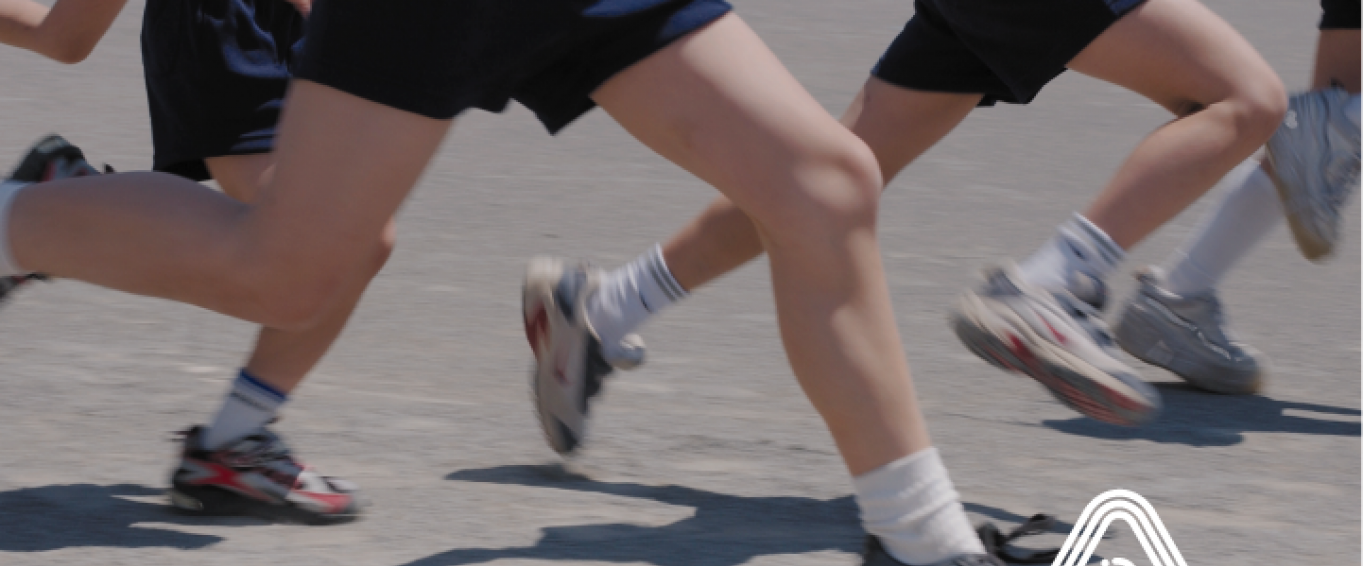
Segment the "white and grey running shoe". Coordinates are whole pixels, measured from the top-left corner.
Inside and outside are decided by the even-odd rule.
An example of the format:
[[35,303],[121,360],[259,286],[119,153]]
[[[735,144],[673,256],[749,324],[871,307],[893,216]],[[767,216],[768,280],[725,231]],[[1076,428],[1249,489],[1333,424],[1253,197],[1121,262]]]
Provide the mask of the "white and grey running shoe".
[[1289,109],[1283,123],[1267,143],[1267,158],[1272,170],[1270,174],[1282,200],[1292,233],[1303,255],[1313,261],[1319,261],[1331,254],[1339,238],[1341,210],[1358,185],[1360,162],[1360,132],[1356,108],[1351,118],[1348,106],[1358,101],[1340,87],[1294,95],[1289,99]]
[[1036,287],[1022,280],[1014,266],[986,271],[986,281],[979,290],[963,293],[950,317],[958,338],[976,355],[997,367],[1025,374],[1041,383],[1061,402],[1087,416],[1104,422],[1127,426],[1139,425],[1153,418],[1162,406],[1159,393],[1118,358],[1119,354],[1098,312],[1086,302],[1063,290],[1058,292]]
[[[865,543],[862,566],[912,566],[899,561],[888,553],[878,538],[873,536],[868,536]],[[1005,562],[996,557],[984,554],[966,555],[954,557],[925,566],[1007,566]]]
[[1117,343],[1134,357],[1172,372],[1198,388],[1222,394],[1251,394],[1262,389],[1264,378],[1262,355],[1250,346],[1235,341],[1227,330],[1221,304],[1213,290],[1190,296],[1178,296],[1161,287],[1163,277],[1156,269],[1148,268],[1137,274],[1140,288],[1126,305],[1114,332]]
[[[954,556],[927,566],[1005,566],[1009,564],[1050,564],[1059,553],[1060,548],[1040,549],[1029,549],[1012,546],[1014,542],[1024,537],[1052,532],[1056,520],[1054,516],[1039,514],[1032,517],[1006,534],[989,522],[977,526],[976,531],[985,549],[985,553]],[[867,535],[862,553],[863,566],[910,566],[891,556],[880,539],[873,535]]]
[[645,349],[642,339],[631,333],[613,348],[603,348],[597,335],[585,315],[585,302],[599,287],[602,271],[583,264],[571,264],[561,259],[541,257],[530,260],[523,288],[523,317],[527,338],[536,358],[531,377],[531,387],[538,417],[548,442],[555,451],[566,454],[575,450],[584,439],[590,400],[600,392],[603,379],[615,369],[631,369],[643,363]]

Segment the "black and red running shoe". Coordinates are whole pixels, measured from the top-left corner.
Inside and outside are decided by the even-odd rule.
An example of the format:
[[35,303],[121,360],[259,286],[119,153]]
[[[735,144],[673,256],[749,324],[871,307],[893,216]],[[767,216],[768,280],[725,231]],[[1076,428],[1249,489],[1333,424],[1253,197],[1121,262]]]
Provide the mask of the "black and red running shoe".
[[[22,185],[45,182],[74,177],[81,177],[101,174],[98,170],[87,162],[82,151],[57,134],[51,134],[41,139],[33,145],[25,156],[4,181],[5,184],[16,183]],[[41,273],[0,277],[0,303],[11,297],[14,291],[28,282],[38,280],[47,280]],[[106,164],[106,171],[113,172]]]
[[48,279],[45,275],[34,273],[35,274],[8,276],[0,277],[0,304],[6,302],[19,287],[23,286],[31,281],[44,281]]
[[8,176],[7,181],[23,183],[39,183],[74,177],[80,177],[101,174],[98,170],[87,162],[82,151],[57,134],[50,134],[34,144],[24,158]]
[[292,457],[290,450],[278,436],[266,429],[216,450],[206,450],[201,447],[202,427],[197,426],[184,433],[181,461],[171,478],[170,502],[179,511],[191,514],[216,516],[243,515],[275,520],[308,524],[326,524],[349,521],[359,516],[361,505],[357,487],[351,482],[321,475]]

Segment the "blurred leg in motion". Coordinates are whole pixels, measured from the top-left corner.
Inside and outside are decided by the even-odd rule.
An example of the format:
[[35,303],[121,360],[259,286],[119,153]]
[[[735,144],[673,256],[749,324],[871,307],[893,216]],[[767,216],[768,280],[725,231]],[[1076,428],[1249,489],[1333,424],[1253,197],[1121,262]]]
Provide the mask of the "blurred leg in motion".
[[[1269,144],[1289,172],[1316,172],[1315,182],[1284,183],[1268,163],[1250,163],[1227,177],[1228,187],[1218,203],[1203,218],[1198,229],[1165,262],[1165,273],[1152,269],[1140,274],[1141,289],[1125,306],[1113,333],[1122,347],[1132,355],[1173,372],[1199,388],[1220,393],[1243,394],[1261,391],[1267,362],[1262,353],[1232,338],[1216,289],[1231,269],[1284,220],[1284,201],[1294,203],[1294,232],[1304,253],[1316,260],[1326,257],[1337,239],[1340,208],[1356,188],[1359,165],[1358,133],[1360,54],[1359,3],[1325,0],[1311,91],[1292,96],[1291,105],[1326,111],[1296,113],[1277,129]],[[1326,172],[1342,173],[1327,177]]]

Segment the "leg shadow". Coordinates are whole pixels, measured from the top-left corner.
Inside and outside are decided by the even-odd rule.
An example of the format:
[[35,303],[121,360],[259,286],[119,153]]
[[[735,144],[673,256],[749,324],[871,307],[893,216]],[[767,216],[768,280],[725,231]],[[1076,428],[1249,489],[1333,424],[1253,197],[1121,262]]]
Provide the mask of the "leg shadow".
[[1261,396],[1227,396],[1203,392],[1183,383],[1157,383],[1157,387],[1164,399],[1165,406],[1162,414],[1153,422],[1142,427],[1132,428],[1110,425],[1082,417],[1063,421],[1053,420],[1043,421],[1042,425],[1065,433],[1109,440],[1146,440],[1195,446],[1228,446],[1243,443],[1245,432],[1281,432],[1298,434],[1360,437],[1362,427],[1361,423],[1286,414],[1288,410],[1325,415],[1359,417],[1361,412],[1356,409],[1278,400]]
[[[402,566],[448,566],[485,563],[502,559],[536,559],[550,561],[579,560],[618,563],[643,563],[658,566],[736,566],[761,556],[833,551],[860,553],[864,535],[859,523],[856,506],[851,496],[828,499],[797,497],[745,497],[672,485],[654,486],[635,483],[595,481],[557,465],[519,465],[457,471],[446,476],[450,480],[598,493],[651,501],[696,509],[692,517],[659,527],[612,523],[543,528],[541,537],[534,545],[494,549],[455,549],[407,563]],[[986,506],[967,506],[972,510],[1005,520],[1023,521],[1024,517]]]
[[[176,515],[169,511],[167,505],[141,502],[134,499],[162,495],[164,490],[131,484],[108,485],[74,484],[19,489],[0,493],[0,552],[35,552],[77,547],[164,548],[198,549],[220,542],[222,537],[187,533],[150,526],[141,526],[137,523],[206,524],[209,520]],[[237,524],[257,524],[248,520],[230,520]]]

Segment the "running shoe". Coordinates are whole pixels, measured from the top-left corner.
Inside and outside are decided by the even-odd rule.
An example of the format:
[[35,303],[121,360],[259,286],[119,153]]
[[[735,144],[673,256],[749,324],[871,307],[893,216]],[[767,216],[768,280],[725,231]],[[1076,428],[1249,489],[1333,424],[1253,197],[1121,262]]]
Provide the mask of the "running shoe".
[[612,348],[604,348],[585,314],[585,302],[599,287],[602,271],[584,264],[571,265],[564,260],[553,258],[535,258],[529,264],[523,288],[523,311],[525,331],[535,358],[535,365],[531,375],[531,389],[538,416],[549,446],[563,455],[573,452],[584,439],[591,400],[601,392],[603,379],[615,369],[631,369],[643,363],[645,348],[642,340],[633,333]]
[[987,362],[1000,368],[1025,374],[1041,383],[1062,403],[1089,417],[1112,424],[1135,426],[1151,420],[1158,412],[1162,404],[1158,392],[1118,358],[1119,354],[1096,308],[1066,291],[1055,292],[1030,285],[1022,280],[1015,266],[986,271],[986,280],[980,289],[963,293],[950,317],[956,334],[968,349]]
[[44,281],[48,279],[45,275],[33,273],[35,274],[7,276],[0,277],[0,306],[8,301],[19,288],[24,286],[32,281]]
[[[1024,537],[1052,532],[1056,521],[1054,516],[1038,513],[1010,532],[1004,533],[991,523],[986,522],[976,527],[976,533],[986,550],[985,554],[964,555],[950,558],[927,566],[1005,566],[1009,564],[1051,564],[1059,553],[1059,548],[1041,549],[1029,549],[1013,546],[1012,543]],[[866,539],[863,555],[863,566],[909,566],[891,556],[877,537],[869,534]]]
[[[33,145],[25,156],[5,180],[4,184],[17,184],[24,185],[45,182],[73,177],[80,177],[100,174],[97,170],[87,162],[82,151],[59,135],[51,134],[41,139]],[[32,281],[48,280],[42,273],[0,277],[0,304],[9,299],[17,289]]]
[[100,174],[98,170],[87,162],[82,151],[59,135],[51,134],[41,139],[32,146],[24,158],[9,175],[6,181],[26,184],[46,182],[73,177],[80,177]]
[[1137,274],[1139,289],[1126,306],[1114,330],[1116,342],[1132,356],[1172,372],[1198,388],[1222,394],[1250,394],[1258,392],[1262,387],[1264,378],[1262,355],[1251,347],[1234,340],[1227,329],[1221,303],[1213,290],[1189,296],[1178,296],[1161,287],[1163,276],[1152,267]]
[[321,475],[292,456],[289,448],[278,436],[266,429],[216,450],[206,450],[201,445],[202,427],[197,426],[184,433],[181,460],[171,479],[170,502],[180,512],[199,515],[245,515],[304,524],[327,524],[352,520],[358,516],[361,506],[356,485],[348,481]]
[[[889,554],[877,537],[868,535],[863,553],[863,561],[862,566],[911,566],[899,561]],[[930,565],[919,565],[922,566],[1008,566],[1005,562],[993,556],[982,554],[956,556]]]
[[1282,200],[1292,233],[1303,255],[1313,261],[1320,261],[1331,254],[1340,236],[1340,218],[1341,210],[1358,185],[1360,164],[1360,135],[1357,108],[1350,112],[1349,104],[1358,105],[1356,98],[1339,87],[1294,95],[1289,101],[1289,108],[1284,121],[1267,143],[1267,159],[1272,171],[1270,175]]

